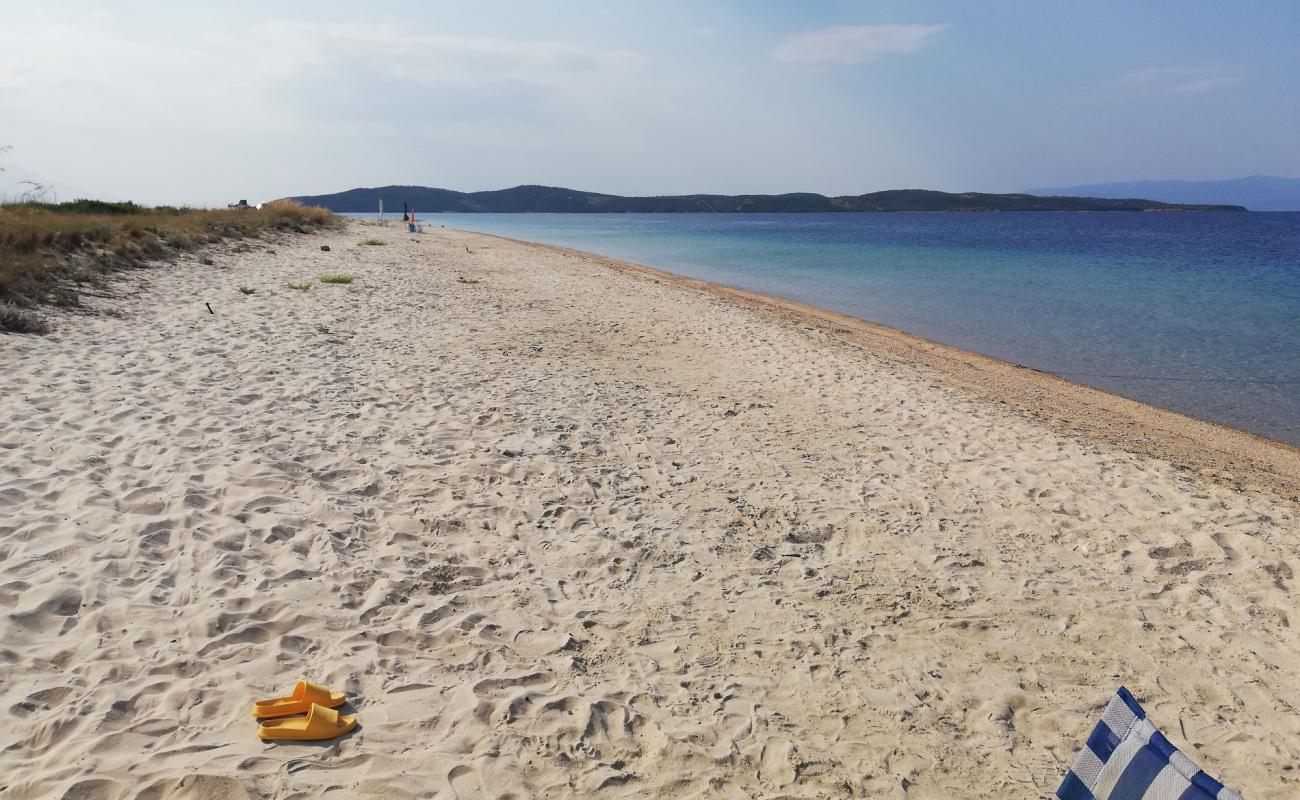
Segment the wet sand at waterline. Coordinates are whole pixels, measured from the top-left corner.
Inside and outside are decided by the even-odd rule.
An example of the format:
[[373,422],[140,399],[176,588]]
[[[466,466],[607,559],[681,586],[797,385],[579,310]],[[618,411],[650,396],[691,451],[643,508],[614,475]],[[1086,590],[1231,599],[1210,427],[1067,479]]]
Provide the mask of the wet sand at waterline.
[[[1036,798],[1052,794],[1117,685],[1127,685],[1177,747],[1251,800],[1295,796],[1300,756],[1300,636],[1290,624],[1299,554],[1297,450],[832,314],[558,249],[436,228],[421,236],[354,222],[342,231],[285,238],[273,245],[120,276],[96,313],[60,315],[50,337],[0,336],[0,701],[10,720],[0,734],[0,795],[17,798],[292,798],[795,797]],[[247,709],[255,698],[283,693],[301,676],[347,691],[361,726],[327,745],[263,745]],[[322,273],[353,273],[350,286],[315,282]]]

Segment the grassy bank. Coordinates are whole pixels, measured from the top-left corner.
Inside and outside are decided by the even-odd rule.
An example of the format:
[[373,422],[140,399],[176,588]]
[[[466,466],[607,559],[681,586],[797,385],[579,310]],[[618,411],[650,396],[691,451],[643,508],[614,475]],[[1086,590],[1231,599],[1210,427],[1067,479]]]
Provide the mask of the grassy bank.
[[30,203],[0,206],[0,331],[43,332],[47,327],[40,313],[41,305],[78,305],[80,296],[79,288],[95,284],[114,271],[137,267],[224,240],[260,237],[273,231],[308,231],[338,224],[338,218],[328,211],[287,200],[274,201],[258,209],[205,210],[80,200],[61,204]]

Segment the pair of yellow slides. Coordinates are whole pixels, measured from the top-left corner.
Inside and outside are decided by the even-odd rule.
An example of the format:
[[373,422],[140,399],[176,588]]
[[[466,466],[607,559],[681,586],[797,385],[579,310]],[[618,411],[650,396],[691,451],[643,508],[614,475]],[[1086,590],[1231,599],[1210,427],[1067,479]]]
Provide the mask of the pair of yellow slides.
[[345,693],[332,691],[323,686],[300,679],[289,696],[256,701],[252,709],[253,716],[264,721],[259,724],[258,735],[263,741],[314,741],[335,738],[352,730],[356,724],[356,717],[340,715],[336,709],[345,702]]

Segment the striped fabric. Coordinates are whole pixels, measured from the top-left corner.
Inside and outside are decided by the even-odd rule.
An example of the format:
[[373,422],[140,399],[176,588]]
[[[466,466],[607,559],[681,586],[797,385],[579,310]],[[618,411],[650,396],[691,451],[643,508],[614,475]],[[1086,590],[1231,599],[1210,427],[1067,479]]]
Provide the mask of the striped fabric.
[[1199,769],[1194,763],[1175,748],[1147,719],[1144,711],[1125,687],[1119,687],[1056,794],[1058,800],[1241,800],[1238,795]]

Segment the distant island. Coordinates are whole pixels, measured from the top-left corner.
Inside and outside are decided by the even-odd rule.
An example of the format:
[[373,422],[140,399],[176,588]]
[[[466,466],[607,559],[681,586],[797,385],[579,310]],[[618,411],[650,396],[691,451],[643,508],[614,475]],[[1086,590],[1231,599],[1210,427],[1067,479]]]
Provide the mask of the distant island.
[[811,193],[768,195],[689,195],[629,197],[554,187],[526,185],[495,191],[465,192],[422,186],[391,186],[353,189],[332,194],[292,197],[298,202],[339,212],[375,212],[382,199],[386,211],[399,213],[405,204],[421,213],[460,212],[524,213],[529,212],[572,213],[780,212],[985,212],[1008,211],[1246,211],[1242,206],[1214,204],[1181,204],[1129,198],[1119,199],[1018,194],[954,193],[916,189],[883,191],[854,196],[829,197]]
[[1205,181],[1191,181],[1179,180],[1124,182],[1028,190],[1033,194],[1108,198],[1145,197],[1168,203],[1227,203],[1241,205],[1253,211],[1300,211],[1300,178],[1291,179],[1271,176],[1251,176],[1237,179]]

